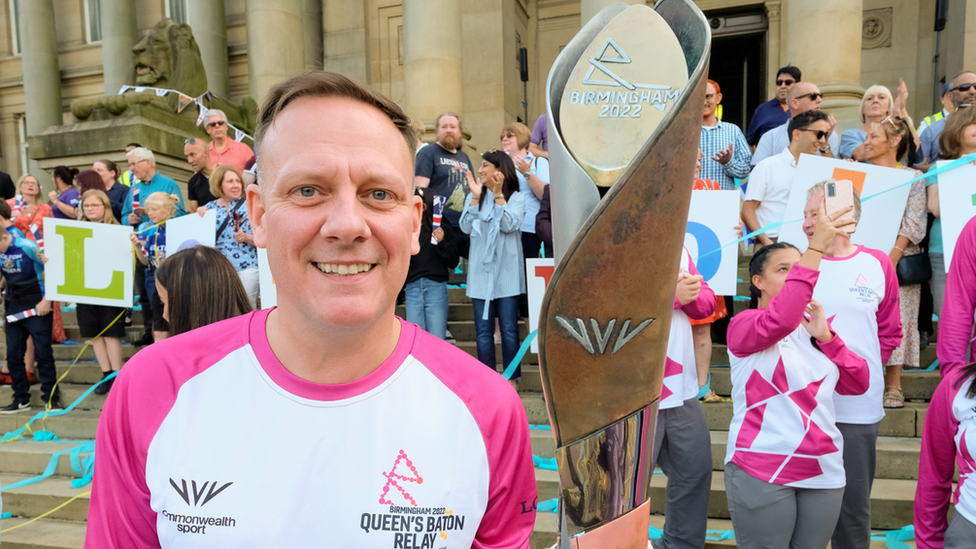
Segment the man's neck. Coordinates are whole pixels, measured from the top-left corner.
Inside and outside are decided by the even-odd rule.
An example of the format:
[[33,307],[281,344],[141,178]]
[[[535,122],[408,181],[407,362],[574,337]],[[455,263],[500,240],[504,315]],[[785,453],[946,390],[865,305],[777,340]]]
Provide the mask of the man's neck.
[[158,171],[155,171],[150,178],[146,179],[141,179],[142,183],[148,185],[149,185],[151,181],[153,181],[158,173]]
[[856,251],[857,246],[853,244],[848,236],[843,236],[837,235],[832,245],[825,250],[823,255],[826,257],[835,258],[841,258],[850,256]]
[[[799,147],[797,143],[791,143],[788,148],[795,161],[798,162],[800,155]],[[812,154],[814,153],[809,153]]]
[[436,143],[444,149],[444,150],[454,154],[457,152],[457,149],[452,149],[448,148],[439,142]]
[[214,167],[212,164],[204,166],[200,173],[205,177],[209,178],[211,174]]
[[[284,314],[280,302],[278,307],[269,314],[266,324],[266,330],[269,343],[276,356],[285,368],[302,379],[318,384],[339,384],[352,382],[364,377],[381,366],[395,350],[400,336],[401,325],[392,311],[384,315],[372,326],[366,329],[322,325],[320,321],[310,320],[299,314]],[[294,312],[295,307],[284,306]]]
[[718,118],[714,113],[710,115],[703,118],[703,126],[710,127],[716,126],[719,122]]
[[222,151],[226,147],[228,143],[228,137],[226,136],[221,138],[214,138],[213,143],[215,147],[218,151]]

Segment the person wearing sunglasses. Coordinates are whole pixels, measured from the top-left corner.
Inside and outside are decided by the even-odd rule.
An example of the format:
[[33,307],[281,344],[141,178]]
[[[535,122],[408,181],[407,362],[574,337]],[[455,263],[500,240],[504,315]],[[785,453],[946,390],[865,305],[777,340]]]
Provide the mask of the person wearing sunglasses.
[[[798,82],[789,92],[787,96],[791,120],[802,113],[813,110],[820,110],[823,95],[815,84],[808,82]],[[789,121],[767,132],[760,140],[752,157],[751,164],[755,166],[765,159],[779,154],[788,148],[791,142],[791,133],[788,128]],[[839,148],[840,140],[834,132],[836,121],[832,116],[828,116],[829,130],[829,136],[827,146],[821,145],[817,153],[824,156],[833,157],[833,151]]]
[[[801,154],[814,154],[820,149],[826,146],[832,127],[831,119],[820,110],[809,110],[798,115],[789,122],[788,129],[792,138],[788,147],[780,153],[766,159],[753,169],[747,188],[741,214],[743,221],[751,232],[770,224],[783,221],[797,166]],[[778,241],[779,228],[773,228],[757,236],[762,247]]]
[[[967,70],[955,75],[950,84],[950,91],[955,112],[962,108],[968,107],[976,103],[976,73]],[[925,159],[923,165],[918,167],[923,171],[927,171],[928,167],[937,160],[941,159],[939,138],[946,125],[949,115],[929,125],[921,139],[922,153]]]
[[749,145],[754,150],[765,133],[789,121],[790,117],[789,107],[787,103],[787,95],[797,82],[801,80],[801,70],[794,66],[787,66],[779,69],[776,76],[775,85],[775,96],[768,101],[759,105],[752,116],[746,135],[746,139]]
[[246,163],[254,154],[250,147],[233,139],[229,138],[228,133],[230,128],[226,114],[218,109],[212,109],[207,112],[206,118],[206,131],[212,140],[208,147],[210,159],[214,165],[223,164],[233,166],[240,172],[244,172]]

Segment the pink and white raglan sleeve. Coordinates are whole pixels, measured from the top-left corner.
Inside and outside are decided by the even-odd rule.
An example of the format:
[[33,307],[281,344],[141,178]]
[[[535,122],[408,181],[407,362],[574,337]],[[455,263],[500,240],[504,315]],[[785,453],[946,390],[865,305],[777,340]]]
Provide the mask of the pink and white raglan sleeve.
[[144,393],[133,387],[133,374],[139,359],[151,352],[147,348],[142,357],[133,358],[116,380],[99,419],[96,440],[95,463],[86,534],[85,547],[91,549],[139,547],[143,548],[160,547],[156,530],[156,514],[150,507],[150,492],[146,483],[145,470],[149,441],[153,437],[141,428],[148,427],[138,412],[145,408],[146,399],[158,396]]
[[958,375],[950,375],[943,378],[933,395],[925,418],[921,448],[919,471],[914,506],[914,519],[916,546],[920,549],[942,549],[945,532],[948,526],[947,513],[951,501],[952,481],[955,468],[956,448],[954,438],[959,424],[952,411],[953,401],[958,391],[952,388]]
[[886,363],[895,349],[899,347],[903,334],[901,320],[899,286],[896,271],[888,255],[880,251],[872,249],[865,249],[880,262],[885,278],[885,294],[879,306],[876,316],[877,322],[882,364]]
[[828,343],[816,343],[822,352],[838,367],[839,377],[835,390],[838,394],[852,396],[864,394],[870,386],[870,371],[867,361],[849,349],[838,335],[831,329],[834,338]]
[[744,357],[765,350],[791,333],[800,325],[803,314],[813,295],[813,291],[819,276],[819,271],[807,268],[797,264],[793,266],[780,292],[770,300],[768,309],[751,309],[734,316],[728,328],[728,350],[736,357]]
[[974,312],[976,314],[976,216],[967,223],[962,231],[955,246],[946,285],[943,309],[939,322],[939,329],[937,345],[937,354],[942,375],[946,376],[968,363],[967,354],[972,348],[972,357],[976,360],[976,342],[973,338]]
[[[691,319],[700,320],[708,317],[714,313],[716,306],[717,299],[714,292],[703,279],[698,297],[693,301],[680,307]],[[700,274],[693,262],[689,260],[689,272],[692,276]]]
[[485,399],[492,402],[495,410],[490,416],[478,414],[481,418],[488,418],[488,423],[482,426],[489,461],[489,490],[487,507],[473,545],[473,549],[527,549],[534,526],[538,499],[528,423],[524,408],[516,392],[503,379],[498,378],[505,386],[486,387],[487,391],[496,393],[495,397]]

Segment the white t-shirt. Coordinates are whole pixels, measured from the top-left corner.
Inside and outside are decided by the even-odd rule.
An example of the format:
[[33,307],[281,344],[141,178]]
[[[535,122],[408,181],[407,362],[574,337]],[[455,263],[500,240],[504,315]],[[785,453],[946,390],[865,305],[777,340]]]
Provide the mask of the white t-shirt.
[[853,396],[835,395],[835,406],[838,423],[871,424],[879,422],[885,415],[883,404],[884,376],[883,365],[901,342],[902,332],[897,275],[888,255],[875,249],[859,246],[851,256],[840,258],[823,258],[820,267],[821,272],[813,297],[821,303],[831,322],[832,327],[847,343],[850,349],[866,360],[870,368],[870,387],[864,395]]
[[[783,221],[792,186],[793,180],[796,174],[797,163],[788,147],[780,153],[761,162],[751,172],[747,186],[744,201],[758,201],[759,204],[755,212],[760,227],[764,227],[770,224]],[[775,227],[766,232],[767,236],[774,238],[778,236],[781,228]]]
[[[671,320],[666,361],[659,407],[659,411],[680,406],[687,400],[696,397],[698,393],[698,382],[691,322],[691,318],[701,319],[710,316],[715,310],[716,298],[714,293],[703,280],[697,300],[683,306],[675,299]],[[699,274],[687,249],[682,249],[681,268],[686,272],[693,275]]]
[[815,346],[800,320],[817,284],[818,271],[795,264],[779,294],[770,301],[768,309],[751,309],[736,315],[729,325],[728,342],[732,381],[733,417],[730,425],[725,463],[733,462],[749,475],[766,482],[801,488],[831,489],[845,486],[846,478],[843,461],[843,438],[835,423],[834,390],[850,394],[862,393],[869,386],[867,363],[846,347],[844,341],[837,335],[828,343]]
[[373,547],[526,548],[534,525],[536,491],[527,420],[519,398],[505,380],[460,350],[403,321],[398,346],[381,366],[361,379],[341,385],[320,385],[297,377],[279,363],[266,338],[265,323],[270,310],[261,310],[150,345],[131,360],[115,384],[98,424],[96,466],[87,530],[86,547]]

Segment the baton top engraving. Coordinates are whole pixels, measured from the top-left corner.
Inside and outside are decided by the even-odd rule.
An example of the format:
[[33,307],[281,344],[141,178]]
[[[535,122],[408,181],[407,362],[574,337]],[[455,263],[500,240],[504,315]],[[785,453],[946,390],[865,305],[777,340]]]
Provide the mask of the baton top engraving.
[[688,81],[687,65],[680,44],[668,24],[655,11],[635,6],[621,13],[593,39],[574,68],[563,91],[560,109],[560,123],[563,140],[570,152],[599,187],[610,187],[675,104]]

